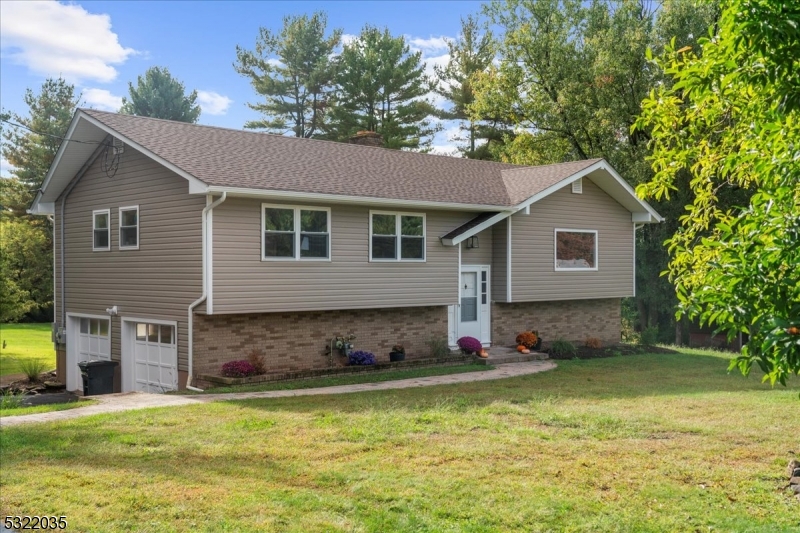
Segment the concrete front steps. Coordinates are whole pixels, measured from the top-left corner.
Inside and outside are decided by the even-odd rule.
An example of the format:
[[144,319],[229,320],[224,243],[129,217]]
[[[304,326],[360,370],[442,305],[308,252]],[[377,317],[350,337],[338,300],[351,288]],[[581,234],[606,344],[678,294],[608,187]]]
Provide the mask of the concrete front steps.
[[515,363],[546,360],[549,358],[548,354],[539,352],[532,352],[528,354],[523,354],[509,347],[501,346],[497,346],[487,349],[489,358],[481,358],[476,355],[474,359],[477,364],[492,365],[511,363]]

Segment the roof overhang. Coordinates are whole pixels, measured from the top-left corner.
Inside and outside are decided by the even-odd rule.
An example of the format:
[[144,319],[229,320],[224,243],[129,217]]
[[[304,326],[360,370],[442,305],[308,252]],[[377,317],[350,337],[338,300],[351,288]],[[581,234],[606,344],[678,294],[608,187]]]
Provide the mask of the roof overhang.
[[109,135],[113,136],[189,181],[190,190],[204,189],[206,184],[176,166],[102,123],[80,110],[77,110],[72,120],[51,166],[29,210],[30,214],[53,214],[56,200],[91,158]]
[[531,205],[581,178],[586,177],[624,207],[630,211],[632,222],[636,224],[659,223],[665,220],[648,203],[638,198],[633,189],[606,161],[601,160],[596,163],[546,188],[510,209],[506,209],[494,216],[468,229],[453,238],[440,238],[442,244],[446,246],[454,246],[488,228],[519,211],[529,212]]
[[289,191],[211,186],[206,186],[200,191],[192,191],[190,185],[190,192],[209,194],[220,194],[225,191],[229,196],[278,200],[297,200],[344,204],[364,204],[403,208],[428,208],[478,212],[483,211],[505,211],[511,214],[515,208],[507,206],[438,202],[434,201],[411,200],[358,196]]
[[516,211],[528,208],[532,204],[548,196],[554,192],[584,177],[588,178],[603,191],[632,213],[632,222],[641,223],[660,223],[665,219],[659,214],[646,202],[638,198],[632,187],[603,159],[594,164],[550,186],[515,206]]

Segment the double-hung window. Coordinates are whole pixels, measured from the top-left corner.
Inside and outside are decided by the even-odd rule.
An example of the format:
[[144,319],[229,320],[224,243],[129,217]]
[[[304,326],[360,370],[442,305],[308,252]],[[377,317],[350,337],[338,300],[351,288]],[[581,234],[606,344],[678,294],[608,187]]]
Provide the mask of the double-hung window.
[[262,226],[263,230],[262,255],[262,260],[330,260],[330,208],[293,206],[262,204]]
[[598,271],[598,231],[592,230],[555,229],[555,271]]
[[93,251],[106,251],[110,250],[110,209],[105,209],[103,210],[97,210],[93,211]]
[[370,261],[425,261],[425,215],[370,211]]
[[130,249],[139,249],[139,206],[119,207],[119,247],[121,250]]

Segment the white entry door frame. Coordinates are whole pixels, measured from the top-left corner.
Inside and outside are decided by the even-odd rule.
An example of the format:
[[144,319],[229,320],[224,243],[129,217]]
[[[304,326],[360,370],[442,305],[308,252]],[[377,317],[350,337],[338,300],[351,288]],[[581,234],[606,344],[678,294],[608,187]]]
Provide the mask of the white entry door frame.
[[460,269],[459,304],[449,307],[448,312],[449,331],[448,340],[451,347],[455,347],[458,339],[465,336],[469,336],[479,339],[484,347],[489,347],[491,343],[491,278],[489,265],[462,265]]

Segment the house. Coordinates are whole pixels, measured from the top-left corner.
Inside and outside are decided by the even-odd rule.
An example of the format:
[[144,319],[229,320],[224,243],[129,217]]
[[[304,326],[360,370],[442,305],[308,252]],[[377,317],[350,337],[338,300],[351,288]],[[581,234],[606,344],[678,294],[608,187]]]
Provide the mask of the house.
[[[190,386],[198,373],[218,373],[223,362],[243,358],[251,349],[265,349],[270,370],[277,373],[326,367],[332,363],[324,350],[333,336],[354,333],[356,346],[386,358],[393,343],[404,343],[410,357],[427,355],[430,338],[447,339],[451,347],[465,334],[478,338],[486,345],[512,345],[518,332],[536,328],[545,340],[598,338],[608,343],[620,341],[620,299],[634,294],[634,239],[637,226],[662,220],[603,159],[536,167],[529,167],[391,150],[371,146],[294,138],[78,109],[30,212],[49,216],[54,224],[55,325],[59,372],[70,391],[82,388],[77,362],[88,359],[119,360],[116,389],[160,391]],[[376,142],[366,133],[355,141]]]

